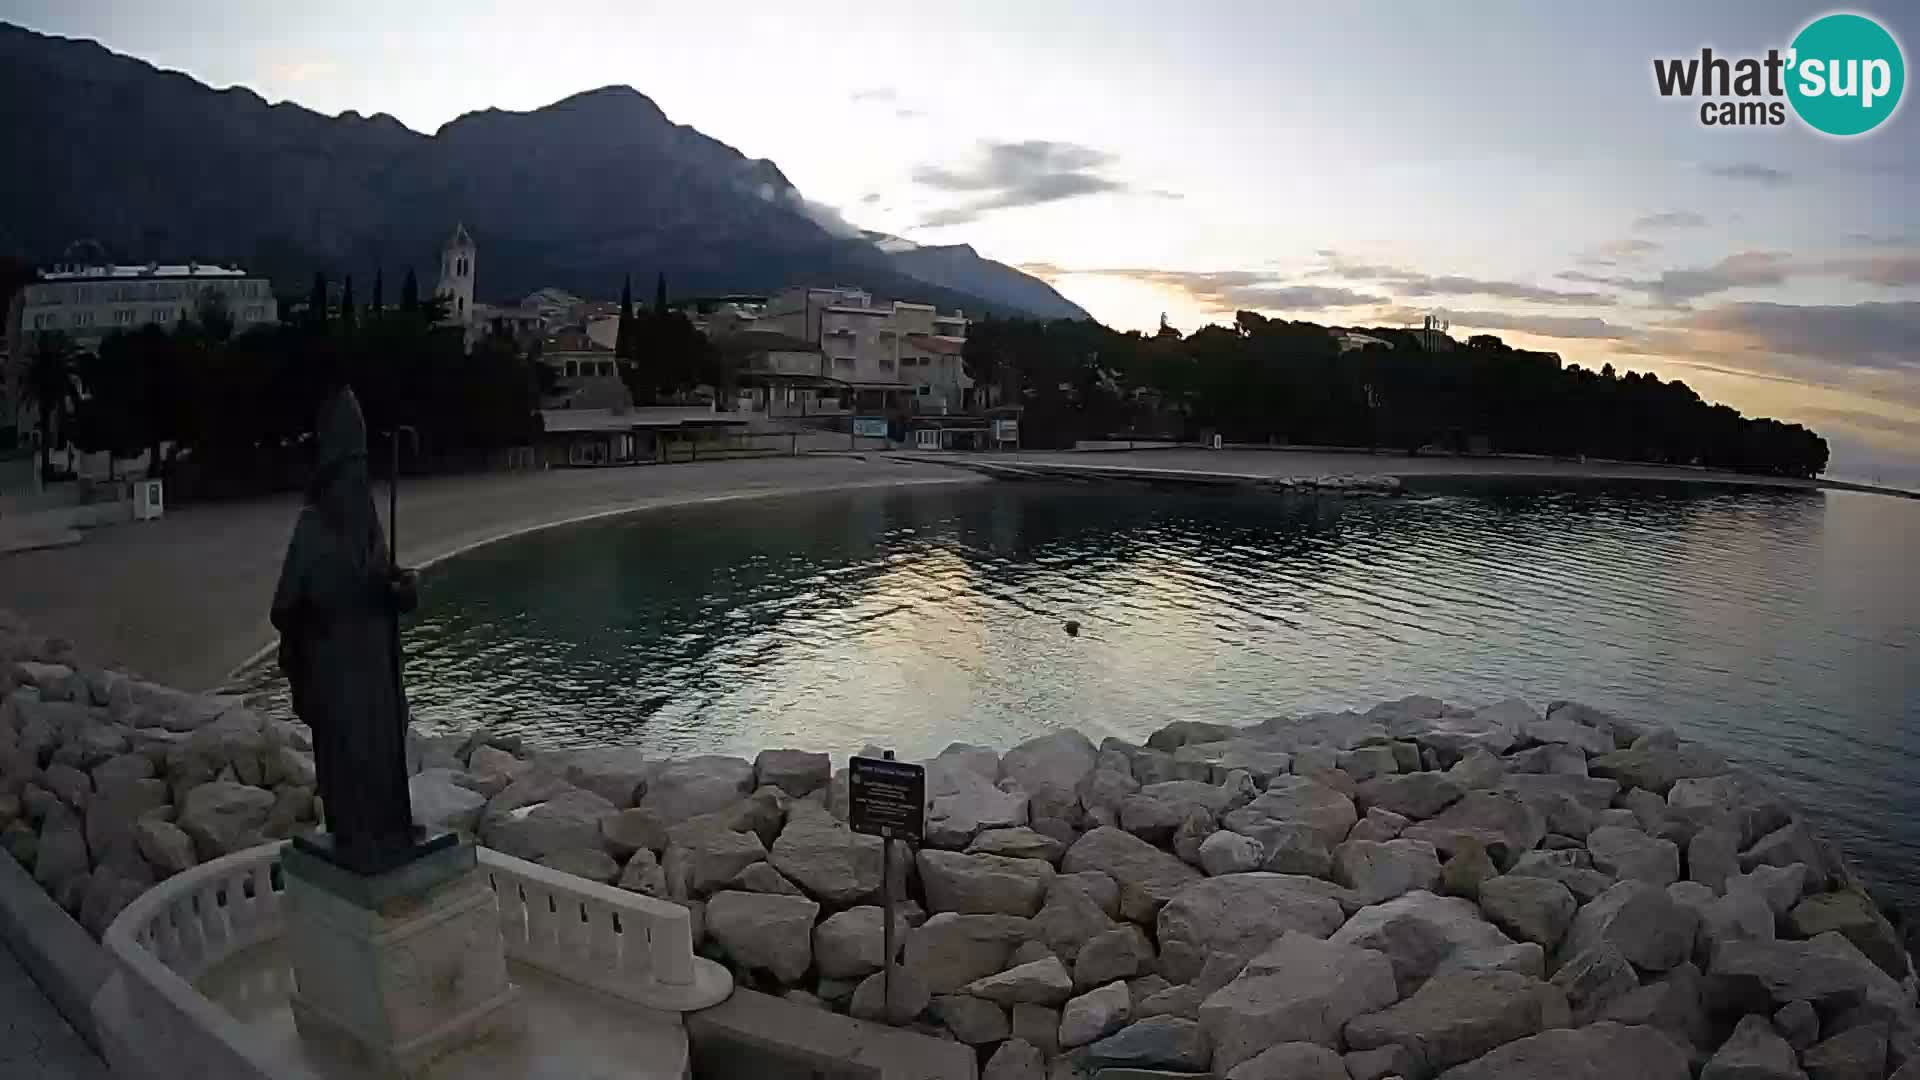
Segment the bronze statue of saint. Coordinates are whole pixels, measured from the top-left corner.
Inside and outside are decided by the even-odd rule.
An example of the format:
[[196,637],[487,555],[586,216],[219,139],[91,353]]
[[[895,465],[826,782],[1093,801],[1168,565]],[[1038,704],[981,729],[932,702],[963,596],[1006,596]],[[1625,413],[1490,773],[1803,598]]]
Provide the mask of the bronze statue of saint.
[[391,558],[371,492],[365,422],[353,390],[343,387],[323,406],[317,430],[318,464],[293,532],[271,608],[271,621],[280,633],[278,662],[290,685],[295,713],[312,729],[314,759],[329,837],[309,848],[341,866],[369,875],[412,858],[418,835],[412,821],[405,747],[408,712],[400,676],[398,618],[417,604],[415,574],[399,570]]

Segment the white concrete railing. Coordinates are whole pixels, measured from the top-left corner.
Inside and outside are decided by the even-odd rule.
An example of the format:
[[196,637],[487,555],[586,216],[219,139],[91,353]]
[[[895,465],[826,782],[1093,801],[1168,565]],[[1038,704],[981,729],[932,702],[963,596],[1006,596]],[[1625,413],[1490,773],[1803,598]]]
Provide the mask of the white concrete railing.
[[680,905],[600,884],[481,847],[479,862],[498,898],[502,936],[508,957],[555,976],[652,1009],[687,1012],[718,1004],[732,993],[732,976],[723,966],[692,953],[690,912]]
[[[255,1031],[195,989],[194,981],[232,956],[283,934],[284,883],[277,881],[282,842],[272,842],[214,860],[161,882],[127,905],[102,940],[115,969],[92,1006],[108,1063],[122,1077],[286,1077],[284,1060],[268,1051]],[[732,994],[732,977],[723,966],[692,954],[690,913],[679,905],[615,889],[481,848],[479,866],[498,898],[503,940],[508,957],[554,976],[650,1009],[687,1012],[716,1004]]]

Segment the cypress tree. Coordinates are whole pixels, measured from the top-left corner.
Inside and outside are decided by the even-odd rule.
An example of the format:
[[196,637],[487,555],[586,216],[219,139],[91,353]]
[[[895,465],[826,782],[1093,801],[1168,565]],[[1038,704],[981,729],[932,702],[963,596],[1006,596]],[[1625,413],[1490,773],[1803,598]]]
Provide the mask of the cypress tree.
[[372,288],[372,292],[368,309],[370,314],[378,314],[383,308],[383,273],[380,269],[376,269],[376,274]]
[[663,272],[657,272],[654,311],[656,316],[665,314],[667,302],[667,287]]
[[308,306],[308,319],[315,326],[324,325],[327,319],[327,284],[324,272],[316,271],[313,278],[313,283]]
[[400,310],[409,313],[417,311],[419,307],[419,294],[417,280],[413,269],[409,266],[405,273],[402,286],[400,302]]
[[353,280],[350,274],[344,278],[340,319],[343,332],[350,334],[354,331],[356,323],[356,315],[354,301]]
[[623,280],[615,348],[616,358],[620,360],[630,359],[635,342],[633,338],[633,315],[630,273]]

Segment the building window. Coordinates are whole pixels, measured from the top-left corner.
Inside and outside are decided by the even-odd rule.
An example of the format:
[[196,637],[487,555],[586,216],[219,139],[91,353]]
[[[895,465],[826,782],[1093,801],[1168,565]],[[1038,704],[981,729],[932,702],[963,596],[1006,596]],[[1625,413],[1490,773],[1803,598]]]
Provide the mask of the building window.
[[895,370],[895,361],[891,358],[882,358],[879,362],[880,369],[884,371],[891,371]]
[[578,363],[574,361],[567,361],[565,365],[564,372],[565,377],[571,378],[578,377]]
[[114,314],[115,323],[119,325],[130,325],[134,322],[135,312],[131,309],[117,309]]
[[855,360],[850,357],[835,357],[834,364],[837,369],[852,369],[855,365]]
[[462,313],[464,313],[464,297],[457,298],[457,310]]

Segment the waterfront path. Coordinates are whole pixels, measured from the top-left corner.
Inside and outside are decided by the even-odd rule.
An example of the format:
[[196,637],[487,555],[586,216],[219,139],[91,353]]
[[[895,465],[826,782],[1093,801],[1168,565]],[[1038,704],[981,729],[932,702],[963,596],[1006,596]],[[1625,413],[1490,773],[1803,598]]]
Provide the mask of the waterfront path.
[[[0,606],[24,617],[38,632],[62,635],[78,644],[88,661],[132,671],[161,683],[192,690],[216,689],[236,667],[272,641],[268,607],[300,499],[292,494],[272,498],[180,506],[158,521],[93,530],[81,544],[0,556]],[[399,550],[403,564],[418,566],[471,546],[544,525],[635,510],[721,499],[917,483],[980,483],[980,476],[940,466],[854,456],[808,456],[699,462],[680,465],[484,474],[401,481]],[[376,500],[384,517],[387,499],[384,485],[376,485]]]
[[21,1080],[107,1080],[109,1073],[104,1063],[67,1023],[8,949],[0,944],[0,1077]]

